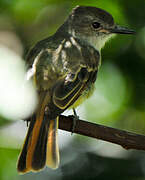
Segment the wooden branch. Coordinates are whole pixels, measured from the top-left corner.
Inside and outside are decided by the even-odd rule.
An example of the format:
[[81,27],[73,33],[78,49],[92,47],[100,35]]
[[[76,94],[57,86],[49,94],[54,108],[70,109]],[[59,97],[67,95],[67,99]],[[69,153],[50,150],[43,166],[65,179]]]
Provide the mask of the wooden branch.
[[[145,150],[145,136],[136,134],[121,130],[96,124],[89,122],[81,120],[77,120],[76,123],[75,130],[74,128],[74,133],[91,137],[99,139],[113,143],[120,145],[124,148],[126,149],[130,149]],[[61,115],[60,117],[59,124],[59,128],[67,131],[72,132],[73,122],[73,116],[65,116]]]

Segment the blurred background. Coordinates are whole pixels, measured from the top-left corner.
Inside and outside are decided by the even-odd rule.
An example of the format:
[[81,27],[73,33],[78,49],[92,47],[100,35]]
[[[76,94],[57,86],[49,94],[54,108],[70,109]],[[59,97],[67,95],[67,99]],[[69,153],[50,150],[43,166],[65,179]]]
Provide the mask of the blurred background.
[[[102,63],[96,84],[96,89],[94,95],[76,110],[80,118],[97,123],[145,135],[145,4],[144,0],[89,0],[8,0],[0,0],[0,180],[40,180],[38,179],[57,180],[67,179],[90,180],[96,179],[103,180],[112,180],[117,178],[119,180],[141,180],[145,179],[145,152],[132,150],[127,151],[120,146],[106,142],[65,132],[59,130],[59,139],[61,160],[60,167],[56,170],[52,170],[48,168],[38,173],[29,173],[25,175],[18,175],[16,168],[16,162],[26,133],[27,127],[26,123],[22,119],[28,117],[35,108],[37,101],[37,95],[31,83],[25,83],[25,65],[26,61],[25,58],[28,51],[36,42],[53,34],[56,30],[64,21],[73,7],[77,5],[86,5],[99,7],[104,9],[111,13],[118,24],[126,26],[136,30],[137,34],[135,36],[123,35],[118,35],[107,43],[105,47],[102,51]],[[72,111],[67,111],[66,114],[72,114]]]

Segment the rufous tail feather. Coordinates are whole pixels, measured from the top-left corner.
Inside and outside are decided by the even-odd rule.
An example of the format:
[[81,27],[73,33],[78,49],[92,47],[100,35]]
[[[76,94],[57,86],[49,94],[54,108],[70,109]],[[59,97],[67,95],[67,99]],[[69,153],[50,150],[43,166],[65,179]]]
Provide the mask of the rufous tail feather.
[[26,173],[30,171],[38,171],[40,170],[46,165],[52,168],[57,168],[59,163],[59,153],[57,141],[58,118],[52,120],[48,120],[48,116],[47,119],[44,115],[44,111],[39,111],[39,113],[37,113],[36,118],[32,118],[26,138],[23,147],[22,151],[19,157],[18,164],[17,168],[20,173]]

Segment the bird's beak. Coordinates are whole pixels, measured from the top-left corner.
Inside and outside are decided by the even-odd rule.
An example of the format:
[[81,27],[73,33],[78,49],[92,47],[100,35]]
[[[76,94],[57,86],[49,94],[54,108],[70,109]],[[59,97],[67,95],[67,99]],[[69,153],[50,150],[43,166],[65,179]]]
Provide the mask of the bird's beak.
[[114,28],[110,29],[109,28],[109,32],[119,34],[135,34],[135,31],[124,27],[122,27],[118,25],[117,24]]

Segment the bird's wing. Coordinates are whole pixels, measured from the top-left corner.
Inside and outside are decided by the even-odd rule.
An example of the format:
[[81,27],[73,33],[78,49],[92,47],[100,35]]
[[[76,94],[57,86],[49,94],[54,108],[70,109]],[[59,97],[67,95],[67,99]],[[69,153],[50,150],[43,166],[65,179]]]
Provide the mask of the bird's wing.
[[65,110],[68,107],[73,104],[82,93],[86,86],[87,86],[89,78],[91,73],[86,70],[88,69],[84,68],[81,68],[77,74],[68,74],[65,79],[63,79],[59,81],[55,84],[55,87],[53,91],[53,103],[58,107]]
[[97,51],[91,46],[84,44],[82,44],[79,40],[72,38],[68,40],[63,42],[63,46],[61,46],[61,52],[60,50],[61,55],[57,62],[61,61],[63,62],[58,64],[63,64],[63,70],[67,70],[66,75],[62,78],[59,79],[55,84],[53,90],[53,101],[55,105],[61,109],[65,109],[64,110],[73,104],[88,86],[96,80],[96,77],[100,61],[100,55],[98,51]]
[[98,68],[100,60],[100,56],[98,52],[92,47],[88,45],[83,44],[74,38],[68,39],[63,39],[58,45],[55,49],[48,47],[39,52],[37,56],[34,61],[32,69],[34,73],[33,79],[35,83],[38,90],[46,91],[52,89],[51,94],[53,102],[57,107],[64,110],[68,107],[73,104],[82,93],[85,88],[91,83],[95,81]]

